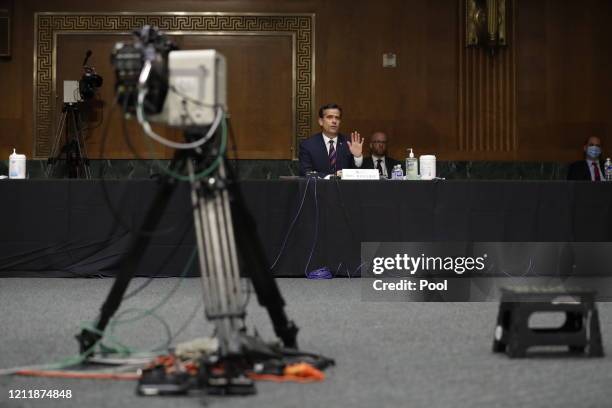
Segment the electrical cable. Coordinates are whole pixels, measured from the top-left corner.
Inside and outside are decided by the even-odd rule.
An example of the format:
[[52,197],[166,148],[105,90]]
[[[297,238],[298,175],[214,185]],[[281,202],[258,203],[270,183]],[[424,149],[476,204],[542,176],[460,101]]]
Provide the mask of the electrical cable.
[[[356,234],[351,222],[350,223],[350,218],[345,204],[344,202],[342,193],[340,185],[338,179],[334,179],[336,188],[338,193],[338,200],[343,211],[344,218],[351,235],[351,237],[355,238],[359,235]],[[359,243],[363,240],[357,240],[356,239],[357,243]]]
[[[104,122],[104,103],[101,99],[102,103],[100,110],[101,115],[100,116],[100,120],[92,126],[87,126],[80,130],[83,132],[92,130],[97,128],[101,126]],[[84,137],[85,140],[89,137]],[[93,99],[95,100],[93,101],[97,100],[99,99]]]
[[306,278],[315,280],[322,279],[333,279],[334,276],[332,274],[328,267],[324,267],[311,271],[310,271],[306,274]]
[[193,178],[188,175],[183,175],[170,169],[163,166],[156,161],[156,162],[161,170],[168,175],[178,180],[183,181],[197,181],[209,176],[215,170],[219,167],[221,163],[224,159],[224,155],[227,147],[227,130],[226,123],[225,119],[221,121],[221,125],[222,131],[220,144],[219,148],[219,152],[211,164],[206,168],[198,173],[194,174]]
[[199,297],[196,301],[196,306],[188,316],[186,320],[176,332],[172,334],[172,336],[170,340],[171,343],[176,340],[176,339],[190,324],[193,320],[197,314],[197,313],[203,305],[202,301]]
[[[154,318],[162,324],[166,333],[166,341],[161,345],[152,350],[158,351],[169,347],[172,341],[173,336],[169,326],[165,320],[155,313],[159,309],[165,305],[176,292],[182,283],[189,270],[193,267],[197,252],[195,248],[194,249],[181,273],[177,282],[171,289],[155,306],[146,309],[140,308],[133,308],[127,309],[115,315],[109,323],[107,337],[114,336],[115,328],[120,325],[124,324],[133,323],[149,316]],[[115,340],[114,343],[117,344],[129,354],[133,354],[135,351]],[[131,313],[137,313],[136,316],[127,319],[121,320],[120,317]]]
[[153,274],[149,275],[146,281],[138,287],[134,289],[128,293],[123,296],[122,302],[136,295],[146,288],[150,284],[152,283],[154,279],[168,263],[172,258],[180,247],[187,235],[187,232],[191,230],[189,228],[185,228],[183,233],[178,243],[174,246],[172,250],[164,260]]
[[[207,107],[214,108],[219,106],[215,104],[207,104],[192,98],[189,96],[181,92],[173,85],[169,85],[169,90],[171,91],[186,101],[202,107]],[[202,65],[201,68],[203,68]]]
[[194,264],[197,252],[197,249],[194,248],[187,262],[180,275],[179,274],[179,279],[169,292],[154,306],[145,310],[145,313],[139,316],[124,320],[118,319],[124,312],[121,314],[117,314],[112,320],[117,324],[123,324],[133,322],[138,320],[144,317],[149,313],[153,312],[165,305],[178,289],[188,272]]
[[[168,228],[162,229],[158,228],[154,230],[147,231],[141,228],[135,228],[130,226],[125,223],[116,207],[112,204],[106,180],[103,173],[103,168],[101,168],[99,180],[103,195],[104,200],[107,208],[113,217],[116,223],[120,225],[125,231],[139,236],[156,237],[166,235],[173,231],[177,228],[177,225],[169,226]],[[100,157],[104,157],[104,152],[110,123],[114,112],[119,105],[120,94],[118,94],[115,99],[110,111],[102,134],[102,138],[100,148]],[[192,213],[186,213],[186,218],[190,217]],[[128,196],[124,194],[120,201],[121,201]]]
[[173,141],[163,137],[154,132],[151,127],[145,116],[144,108],[145,100],[148,90],[146,86],[146,82],[152,68],[151,61],[146,61],[139,79],[139,85],[136,109],[137,119],[144,131],[146,135],[161,144],[171,148],[187,150],[195,149],[201,146],[211,139],[216,131],[224,114],[224,110],[222,106],[217,106],[215,117],[211,126],[207,134],[203,137],[193,142],[183,143]]
[[[333,274],[326,266],[312,271],[307,272],[309,266],[318,241],[318,234],[319,216],[318,201],[316,183],[316,177],[315,179],[314,187],[315,213],[315,231],[312,246],[305,269],[305,274],[308,279],[333,279],[338,273],[342,264],[341,261],[335,274]],[[347,210],[343,200],[339,184],[337,179],[335,179],[335,183],[338,190],[339,199],[345,217],[345,221],[350,231],[353,238],[356,236],[350,222]],[[366,264],[365,262],[356,267],[354,274],[355,274]],[[350,270],[346,268],[348,277],[351,278]]]
[[[139,155],[139,154],[133,145],[130,136],[127,126],[127,121],[125,115],[121,115],[121,125],[123,138],[125,143],[132,154],[137,160],[143,160],[144,158]],[[129,98],[126,96],[124,96],[123,111],[125,112],[127,111]],[[146,139],[147,141],[150,139]]]
[[[97,345],[107,352],[119,350],[119,354],[126,355],[148,354],[144,352],[132,349],[122,343],[113,336],[113,330],[116,325],[126,323],[131,323],[144,317],[151,316],[160,322],[164,327],[166,334],[166,341],[161,345],[155,348],[155,351],[167,348],[178,334],[172,334],[166,321],[154,312],[163,306],[175,292],[188,271],[192,266],[195,259],[195,249],[192,255],[183,269],[180,280],[162,300],[157,305],[150,309],[148,309],[137,318],[133,318],[124,320],[115,320],[119,315],[112,319],[108,327],[112,330],[106,330],[102,332],[95,327],[92,323],[82,324],[80,329],[86,329],[101,336],[90,349],[76,356],[71,356],[57,362],[47,364],[13,368],[0,370],[0,375],[6,375],[15,374],[21,371],[32,370],[56,370],[80,364],[86,361],[88,357],[94,354]],[[105,345],[103,341],[113,343],[116,347],[112,348]],[[128,312],[138,311],[141,309],[127,309]],[[183,326],[179,331],[184,330]]]
[[[352,224],[349,216],[348,211],[344,202],[343,196],[338,178],[334,179],[336,188],[338,193],[338,200],[342,209],[343,217],[344,215],[345,222],[349,230],[351,238],[355,241],[355,244],[360,245],[363,239],[356,238],[362,234],[356,234]],[[355,269],[354,274],[362,268],[365,263],[363,263]],[[349,280],[351,276],[348,266],[346,269]]]
[[294,218],[293,219],[285,236],[278,254],[273,263],[270,267],[270,270],[273,270],[283,253],[289,237],[301,213],[306,196],[308,192],[309,185],[311,178],[308,178],[306,184],[304,192],[298,209]]
[[[167,350],[171,346],[172,332],[168,322],[156,313],[155,313],[154,309],[131,308],[125,310],[121,313],[116,316],[118,317],[131,313],[138,313],[142,312],[142,314],[133,318],[122,321],[114,319],[109,323],[108,330],[109,334],[104,337],[111,340],[116,344],[120,346],[123,350],[122,354],[131,355],[138,354],[143,352]],[[151,317],[161,323],[165,333],[165,339],[161,344],[146,350],[140,350],[129,347],[118,341],[115,335],[115,328],[124,323],[133,323],[138,320],[141,320],[147,317]],[[100,346],[106,346],[103,341]]]
[[141,376],[137,373],[123,373],[101,372],[89,372],[69,371],[47,370],[22,370],[14,373],[23,376],[57,378],[80,379],[97,379],[120,380],[138,380]]
[[317,244],[318,238],[319,211],[318,205],[317,190],[317,180],[318,179],[314,178],[314,193],[315,215],[315,228],[313,242],[311,249],[304,271],[305,275],[308,279],[309,275],[307,271],[309,266],[315,249]]
[[[124,223],[119,214],[112,205],[104,177],[101,168],[101,174],[100,176],[104,199],[108,208],[115,219],[126,231],[138,234],[140,236],[157,236],[167,234],[176,228],[176,226],[163,230],[145,231],[141,229],[135,230]],[[208,176],[212,171],[218,167],[225,151],[225,146],[226,136],[225,129],[222,133],[221,144],[219,154],[211,166],[195,176],[198,179]],[[100,153],[100,157],[103,157],[105,144],[107,139],[110,120],[117,106],[121,94],[118,94],[113,104],[103,132]],[[156,165],[165,173],[181,181],[189,181],[189,176],[184,176],[169,169],[160,164],[158,160],[155,160]],[[218,113],[215,119],[217,126],[220,121],[224,130],[226,124],[221,119],[225,116]],[[217,128],[213,125],[208,133],[212,136]],[[127,134],[126,130],[125,121],[122,121],[123,129],[125,138]],[[128,141],[128,146],[134,152],[133,146]],[[128,98],[124,98],[125,103],[127,104]],[[208,135],[199,140],[205,140]],[[150,63],[148,68],[150,71]]]
[[[236,137],[233,129],[231,121],[227,121],[228,133],[230,139],[232,144],[232,150],[234,157],[235,169],[234,173],[236,178],[236,180],[240,180],[240,160],[238,154],[238,150]],[[227,120],[227,116],[226,119]]]

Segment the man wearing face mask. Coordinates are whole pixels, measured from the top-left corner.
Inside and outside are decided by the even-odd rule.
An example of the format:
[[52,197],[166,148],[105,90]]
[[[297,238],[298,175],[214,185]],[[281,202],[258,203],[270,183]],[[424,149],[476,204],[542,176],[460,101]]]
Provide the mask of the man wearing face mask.
[[582,180],[601,181],[605,179],[602,167],[600,164],[599,159],[601,155],[601,139],[595,136],[591,136],[587,140],[583,148],[585,153],[585,160],[578,161],[573,163],[569,166],[567,178],[569,180]]

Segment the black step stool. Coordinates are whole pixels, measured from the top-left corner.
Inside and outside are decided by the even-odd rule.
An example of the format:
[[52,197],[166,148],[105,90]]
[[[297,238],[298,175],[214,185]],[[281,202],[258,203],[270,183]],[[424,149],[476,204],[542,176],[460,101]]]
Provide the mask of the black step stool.
[[[598,314],[595,303],[595,292],[586,290],[559,288],[514,287],[501,289],[502,294],[493,344],[493,352],[505,352],[510,358],[525,357],[528,348],[534,346],[568,346],[570,353],[583,353],[590,357],[600,357],[604,356]],[[529,319],[532,314],[540,312],[565,312],[566,320],[560,328],[529,328]]]

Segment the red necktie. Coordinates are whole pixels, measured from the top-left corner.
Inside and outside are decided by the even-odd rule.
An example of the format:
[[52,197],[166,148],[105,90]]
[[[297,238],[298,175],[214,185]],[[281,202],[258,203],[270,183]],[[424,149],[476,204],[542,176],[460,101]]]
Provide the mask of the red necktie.
[[592,162],[592,164],[594,172],[594,181],[601,181],[601,176],[599,168],[595,162]]

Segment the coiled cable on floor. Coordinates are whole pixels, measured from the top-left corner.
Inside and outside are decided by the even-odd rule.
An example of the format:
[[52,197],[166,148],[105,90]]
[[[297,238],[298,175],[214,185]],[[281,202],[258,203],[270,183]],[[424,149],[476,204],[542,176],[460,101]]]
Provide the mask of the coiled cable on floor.
[[306,278],[315,280],[320,279],[333,279],[333,276],[331,272],[328,267],[325,267],[310,271],[306,274]]
[[318,241],[319,212],[317,192],[317,180],[318,179],[314,178],[314,193],[315,215],[315,224],[313,242],[311,249],[304,271],[305,276],[309,279],[330,279],[332,278],[311,278],[309,274],[314,273],[314,277],[320,274],[320,272],[316,272],[326,268],[331,277],[331,273],[326,267],[311,272],[307,272]]

